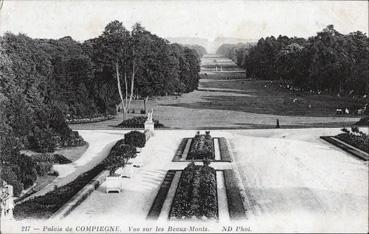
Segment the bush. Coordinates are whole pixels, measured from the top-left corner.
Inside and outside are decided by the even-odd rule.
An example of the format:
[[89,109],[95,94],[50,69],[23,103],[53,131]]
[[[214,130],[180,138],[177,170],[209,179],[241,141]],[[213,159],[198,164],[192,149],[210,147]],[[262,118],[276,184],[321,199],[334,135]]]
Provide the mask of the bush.
[[53,133],[51,129],[42,129],[37,126],[36,126],[32,132],[32,134],[28,136],[29,148],[37,152],[52,152],[55,150],[56,144],[53,137]]
[[22,155],[17,156],[15,165],[18,165],[13,167],[14,172],[17,174],[19,180],[23,183],[24,187],[24,189],[26,189],[34,184],[34,183],[37,179],[37,173],[36,168],[37,164],[36,163],[32,158],[22,154]]
[[40,154],[36,154],[32,156],[33,157],[31,158],[37,162],[48,162],[54,164],[54,163],[59,164],[67,164],[72,162],[72,161],[68,159],[64,156],[60,154],[53,154],[47,153],[44,153]]
[[69,147],[80,146],[85,145],[86,143],[83,139],[79,134],[78,131],[71,131],[68,135],[64,136],[62,136],[60,144],[62,147],[66,147],[71,146]]
[[183,171],[172,205],[170,212],[169,217],[174,217],[179,219],[196,217],[196,218],[200,219],[204,216],[208,218],[217,218],[218,211],[217,200],[217,189],[215,169],[208,166],[207,165],[201,166],[190,163]]
[[62,164],[67,164],[73,162],[67,158],[63,155],[59,154],[54,154],[52,155],[53,163]]
[[[139,116],[129,119],[125,120],[116,127],[127,128],[144,128],[144,124],[147,119],[147,117],[145,116]],[[158,122],[160,121],[156,120],[153,119],[154,125],[155,128],[159,128],[164,127],[164,125]]]
[[36,168],[37,173],[39,176],[43,176],[48,174],[50,171],[52,167],[52,164],[49,162],[38,162]]
[[369,126],[369,117],[367,116],[362,118],[355,124],[358,126]]
[[144,147],[146,142],[146,138],[145,134],[138,131],[132,131],[130,132],[125,134],[124,136],[125,144],[131,145],[135,147],[140,147],[140,148]]
[[120,167],[124,167],[126,163],[129,159],[134,157],[136,153],[136,148],[133,146],[125,144],[125,143],[124,139],[121,139],[113,146],[108,156],[104,159],[103,164],[105,168],[106,169],[110,171],[110,174],[113,174],[117,168],[118,169]]

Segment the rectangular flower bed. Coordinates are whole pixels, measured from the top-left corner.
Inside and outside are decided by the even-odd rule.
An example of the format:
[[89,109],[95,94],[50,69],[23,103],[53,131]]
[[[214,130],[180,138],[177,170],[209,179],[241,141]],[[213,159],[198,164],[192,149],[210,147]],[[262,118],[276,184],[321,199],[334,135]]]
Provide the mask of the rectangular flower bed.
[[206,165],[202,166],[191,163],[183,170],[169,214],[169,219],[190,219],[194,218],[199,219],[218,219],[217,189],[216,174],[215,169]]
[[215,158],[214,149],[214,143],[212,138],[209,134],[203,135],[197,134],[192,140],[191,144],[190,149],[187,156],[187,160],[191,160],[192,159],[196,160],[209,159],[213,159]]

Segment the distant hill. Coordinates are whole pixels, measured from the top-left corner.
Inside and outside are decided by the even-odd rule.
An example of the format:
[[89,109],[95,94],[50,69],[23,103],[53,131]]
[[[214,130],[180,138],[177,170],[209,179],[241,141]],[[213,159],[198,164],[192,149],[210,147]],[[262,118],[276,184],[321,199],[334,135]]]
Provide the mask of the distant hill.
[[209,43],[208,39],[203,38],[191,37],[168,37],[166,39],[173,43],[176,43],[186,45],[198,45],[202,46],[207,49],[207,47]]

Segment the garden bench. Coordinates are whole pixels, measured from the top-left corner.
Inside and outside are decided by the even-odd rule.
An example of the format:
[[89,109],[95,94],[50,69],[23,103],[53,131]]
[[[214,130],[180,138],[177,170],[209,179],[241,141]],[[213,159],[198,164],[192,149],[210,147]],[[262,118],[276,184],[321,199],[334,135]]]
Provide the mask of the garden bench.
[[106,189],[106,193],[112,192],[116,192],[120,193],[122,190],[122,178],[119,176],[108,176],[106,179],[105,183]]

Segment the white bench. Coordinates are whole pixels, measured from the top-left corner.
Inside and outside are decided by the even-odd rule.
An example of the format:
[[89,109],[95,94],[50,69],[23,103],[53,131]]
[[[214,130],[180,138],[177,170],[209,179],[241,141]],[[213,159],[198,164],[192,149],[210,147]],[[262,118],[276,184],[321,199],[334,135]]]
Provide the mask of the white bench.
[[105,185],[106,189],[106,193],[112,192],[116,192],[120,193],[122,190],[122,178],[119,176],[109,176],[107,177],[106,178]]

